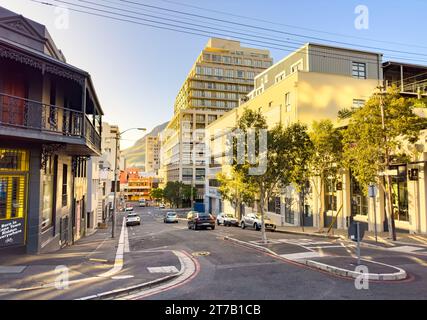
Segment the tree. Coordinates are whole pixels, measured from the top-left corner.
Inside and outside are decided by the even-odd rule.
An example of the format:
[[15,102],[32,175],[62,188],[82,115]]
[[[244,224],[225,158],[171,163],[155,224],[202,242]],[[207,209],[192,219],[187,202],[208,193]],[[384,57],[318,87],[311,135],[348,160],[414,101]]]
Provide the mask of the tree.
[[[289,185],[291,178],[291,171],[289,167],[292,162],[291,156],[287,152],[290,142],[286,138],[283,128],[279,125],[268,131],[266,120],[260,111],[254,111],[246,109],[238,122],[235,132],[241,133],[246,137],[253,136],[255,141],[255,146],[248,143],[249,138],[244,141],[235,136],[233,146],[234,149],[233,170],[243,177],[244,182],[250,185],[257,190],[260,206],[262,224],[261,229],[263,242],[267,243],[264,220],[265,203],[276,193],[280,192],[280,187]],[[238,149],[244,149],[246,155],[242,158],[237,157],[239,154]],[[259,148],[254,147],[259,145]],[[255,165],[253,160],[255,159]]]
[[217,179],[220,185],[218,189],[223,199],[230,201],[235,207],[235,217],[241,218],[240,206],[243,202],[248,203],[254,202],[256,193],[256,189],[250,184],[246,183],[243,176],[241,172],[236,172],[232,167],[229,175],[224,174],[226,173],[221,172],[217,174]]
[[169,181],[163,191],[163,197],[173,206],[177,207],[182,207],[183,200],[191,200],[191,188],[193,188],[193,195],[197,194],[197,189],[195,188],[178,181]]
[[181,185],[182,189],[181,190],[182,194],[181,195],[183,200],[193,200],[194,198],[197,194],[197,188],[193,186],[187,185],[182,183]]
[[314,121],[312,125],[312,129],[310,133],[310,137],[313,145],[313,151],[310,163],[310,174],[314,180],[313,184],[320,200],[320,206],[318,212],[319,222],[319,229],[324,228],[324,199],[325,179],[332,179],[331,183],[334,185],[336,182],[338,173],[341,167],[343,150],[342,139],[342,135],[340,131],[334,127],[333,123],[329,120],[323,120],[318,122]]
[[403,146],[408,143],[414,143],[419,139],[420,130],[427,128],[426,119],[421,118],[413,113],[414,106],[419,105],[419,100],[405,98],[401,96],[398,88],[392,87],[385,92],[381,91],[374,94],[363,107],[356,111],[350,120],[349,126],[344,134],[344,157],[346,165],[351,169],[354,176],[366,193],[369,184],[377,184],[386,195],[387,203],[387,213],[390,238],[396,240],[393,210],[392,206],[393,198],[391,177],[388,173],[391,165],[408,161],[408,155],[403,151]]
[[150,195],[151,198],[158,202],[162,200],[164,197],[164,193],[163,189],[159,188],[156,188],[151,190]]

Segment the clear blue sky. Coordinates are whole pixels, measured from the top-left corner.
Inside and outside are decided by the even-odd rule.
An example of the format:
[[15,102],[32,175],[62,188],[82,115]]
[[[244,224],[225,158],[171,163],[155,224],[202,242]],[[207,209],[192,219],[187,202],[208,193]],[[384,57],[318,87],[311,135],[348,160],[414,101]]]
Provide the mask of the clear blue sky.
[[[70,12],[69,29],[57,29],[54,22],[58,17],[53,8],[25,0],[0,0],[0,5],[46,25],[59,48],[63,50],[68,62],[90,72],[105,113],[104,121],[119,125],[122,130],[133,127],[145,127],[149,129],[170,119],[173,113],[174,100],[178,91],[200,51],[206,43],[208,38],[155,29],[74,12]],[[169,0],[171,1],[270,21],[278,23],[351,36],[345,37],[227,16],[216,12],[201,11],[195,8],[182,6],[163,0],[132,0],[132,1],[229,20],[300,34],[361,45],[419,53],[426,56],[410,56],[423,61],[415,62],[427,65],[427,42],[425,38],[427,1],[421,0],[396,1],[388,0],[300,0],[296,1],[280,0],[218,0],[214,1],[196,0]],[[369,29],[360,30],[355,28],[354,22],[356,18],[355,9],[359,5],[366,5],[369,9]],[[131,145],[141,134],[130,132],[122,143],[127,146]],[[276,62],[289,52],[278,50],[270,50]],[[87,0],[101,4],[113,6],[121,0]],[[352,37],[366,38],[408,44],[403,45],[358,39]],[[286,38],[287,36],[259,30],[272,38]],[[410,57],[400,53],[389,53],[388,56],[401,57]],[[296,41],[307,42],[307,40],[293,37]],[[234,30],[239,27],[226,26],[227,29]],[[63,0],[78,3],[78,0]],[[81,1],[81,5],[92,6]]]

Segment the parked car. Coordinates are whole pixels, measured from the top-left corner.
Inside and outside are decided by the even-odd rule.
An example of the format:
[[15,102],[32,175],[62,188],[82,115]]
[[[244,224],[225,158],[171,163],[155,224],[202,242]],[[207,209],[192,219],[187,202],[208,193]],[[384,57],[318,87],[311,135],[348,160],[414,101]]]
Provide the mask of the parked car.
[[159,206],[160,209],[164,209],[165,208],[165,204],[163,203],[162,202]]
[[128,206],[125,208],[125,212],[133,212],[134,210],[133,206]]
[[187,218],[188,220],[192,219],[193,216],[199,212],[193,211],[189,211],[187,214]]
[[129,213],[125,219],[126,223],[127,228],[128,226],[141,225],[141,218],[135,213]]
[[174,212],[167,212],[165,215],[164,219],[164,223],[178,223],[178,217],[176,213]]
[[[261,215],[251,214],[246,214],[241,221],[240,225],[242,229],[248,228],[252,228],[258,231],[261,230],[262,222],[261,218],[262,219]],[[266,230],[276,231],[276,227],[275,223],[271,221],[268,217],[264,217],[264,222]]]
[[147,203],[145,199],[140,199],[139,202],[139,207],[146,207],[147,205]]
[[211,228],[213,231],[215,228],[215,218],[213,215],[206,213],[193,212],[188,220],[188,228],[191,229],[196,230],[200,228]]
[[221,225],[222,224],[225,226],[238,226],[239,224],[238,219],[235,218],[233,214],[224,213],[220,213],[217,217],[217,225]]

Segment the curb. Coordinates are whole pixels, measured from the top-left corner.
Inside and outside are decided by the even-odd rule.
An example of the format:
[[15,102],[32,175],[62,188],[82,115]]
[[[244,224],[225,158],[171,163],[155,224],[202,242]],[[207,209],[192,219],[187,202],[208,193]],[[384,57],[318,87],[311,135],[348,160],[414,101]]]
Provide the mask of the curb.
[[350,270],[340,268],[318,262],[311,260],[290,260],[283,257],[279,255],[273,251],[267,248],[253,244],[226,236],[224,240],[230,241],[246,247],[262,251],[269,254],[281,259],[304,266],[305,265],[309,267],[327,272],[334,275],[342,276],[348,278],[357,278],[361,276],[365,277],[369,280],[386,281],[397,281],[406,279],[407,275],[406,271],[400,268],[382,263],[366,260],[361,260],[371,263],[382,265],[396,269],[398,272],[390,274],[368,274],[360,273]]
[[316,237],[334,239],[339,239],[342,237],[338,236],[325,234],[315,233],[311,233],[296,231],[292,231],[276,229],[276,233],[292,234],[297,235],[311,236]]
[[301,263],[311,267],[315,268],[334,274],[341,276],[353,278],[357,279],[357,278],[361,277],[365,279],[371,280],[384,281],[396,281],[403,280],[407,278],[407,273],[403,269],[393,266],[377,262],[365,260],[361,260],[373,263],[386,266],[399,270],[395,273],[384,274],[362,273],[333,266],[324,264],[316,261],[310,260],[306,260]]
[[134,291],[138,291],[145,288],[150,288],[169,281],[172,280],[180,275],[178,272],[177,274],[171,275],[158,279],[148,282],[137,285],[131,286],[126,288],[114,290],[106,292],[77,299],[75,300],[98,300],[112,298],[117,298],[118,296],[127,294],[128,295],[134,292]]

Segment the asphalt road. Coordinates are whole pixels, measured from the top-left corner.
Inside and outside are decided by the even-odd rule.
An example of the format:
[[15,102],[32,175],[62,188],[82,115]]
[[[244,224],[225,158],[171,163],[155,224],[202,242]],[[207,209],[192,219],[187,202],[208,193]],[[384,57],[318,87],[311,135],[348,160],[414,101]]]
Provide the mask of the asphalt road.
[[[280,260],[261,252],[243,247],[224,240],[225,235],[248,241],[260,241],[260,232],[230,227],[217,226],[215,230],[204,230],[194,231],[188,229],[185,221],[181,221],[177,224],[164,224],[162,219],[164,213],[156,208],[138,208],[143,220],[143,226],[134,228],[129,235],[130,251],[135,251],[151,249],[164,249],[183,250],[191,254],[202,252],[209,254],[205,256],[195,256],[200,266],[200,270],[192,280],[184,284],[159,293],[144,297],[144,299],[181,299],[186,300],[201,299],[212,300],[247,299],[251,300],[260,299],[352,299],[427,299],[427,258],[404,253],[398,253],[369,249],[365,249],[361,253],[378,261],[397,265],[408,272],[409,278],[401,282],[389,283],[371,282],[368,290],[357,290],[353,280],[338,277],[302,266]],[[280,239],[295,243],[307,243],[309,237],[268,232],[269,239]],[[295,250],[297,245],[284,250]],[[341,250],[340,248],[332,248],[329,250]],[[341,248],[346,251],[354,248]],[[320,241],[315,237],[312,241]]]

